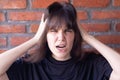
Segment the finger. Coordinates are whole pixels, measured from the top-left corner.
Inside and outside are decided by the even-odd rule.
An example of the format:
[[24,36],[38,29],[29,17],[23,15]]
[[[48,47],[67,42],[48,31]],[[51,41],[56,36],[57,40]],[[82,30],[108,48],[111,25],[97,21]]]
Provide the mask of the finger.
[[41,18],[41,22],[44,22],[44,13],[43,13]]

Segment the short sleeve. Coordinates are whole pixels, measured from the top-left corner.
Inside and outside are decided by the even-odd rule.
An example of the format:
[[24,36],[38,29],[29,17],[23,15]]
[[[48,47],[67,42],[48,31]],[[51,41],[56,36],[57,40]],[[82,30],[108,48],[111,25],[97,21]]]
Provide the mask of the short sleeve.
[[21,60],[18,60],[14,62],[11,66],[6,73],[7,73],[9,80],[22,80],[23,77],[25,73],[25,69],[27,66],[28,65]]
[[104,80],[109,80],[112,70],[111,66],[110,65],[106,59],[101,55],[97,55],[97,57],[96,57],[94,62],[94,66],[97,66],[95,67],[97,72],[96,74],[98,74],[101,79]]

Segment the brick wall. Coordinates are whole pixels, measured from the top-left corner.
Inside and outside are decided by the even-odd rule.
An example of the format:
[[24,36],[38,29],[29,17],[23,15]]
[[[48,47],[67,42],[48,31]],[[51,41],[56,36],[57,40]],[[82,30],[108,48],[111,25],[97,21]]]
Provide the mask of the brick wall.
[[[76,8],[78,13],[78,17],[81,23],[91,35],[93,35],[98,39],[104,43],[120,52],[120,0],[0,0],[0,53],[4,51],[20,44],[29,39],[33,36],[37,29],[40,21],[41,15],[46,7],[47,6],[51,3],[55,1],[70,1]],[[87,44],[86,47],[89,47]]]

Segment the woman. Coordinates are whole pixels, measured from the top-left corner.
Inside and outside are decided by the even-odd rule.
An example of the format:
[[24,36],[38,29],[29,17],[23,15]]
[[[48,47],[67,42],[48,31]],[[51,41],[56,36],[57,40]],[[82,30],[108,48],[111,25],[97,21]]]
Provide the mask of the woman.
[[[120,62],[120,57],[119,53],[118,53],[102,43],[97,40],[92,36],[88,34],[84,31],[80,25],[78,26],[77,21],[77,17],[75,8],[69,3],[65,3],[54,2],[54,3],[49,6],[48,5],[47,11],[43,14],[39,28],[37,32],[33,38],[18,46],[5,52],[2,54],[0,54],[0,80],[52,80],[120,80],[119,73],[120,75],[120,65],[119,60]],[[80,51],[81,47],[82,39],[95,48],[101,55],[94,54],[84,55],[83,54],[81,50]],[[37,49],[36,53],[36,54],[31,52],[30,57],[26,58],[22,58],[21,60],[16,61],[16,59],[20,57],[29,49],[36,45],[41,46]],[[32,62],[26,62],[29,61],[32,60]],[[41,53],[37,53],[38,51]]]

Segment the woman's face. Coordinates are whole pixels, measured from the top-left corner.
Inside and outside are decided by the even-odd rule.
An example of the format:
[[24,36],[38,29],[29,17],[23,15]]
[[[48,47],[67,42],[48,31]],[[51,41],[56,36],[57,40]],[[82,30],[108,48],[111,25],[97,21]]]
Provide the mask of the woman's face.
[[47,40],[48,46],[52,53],[52,57],[56,59],[56,60],[63,61],[71,58],[70,53],[73,45],[74,39],[74,35],[75,37],[74,31],[71,29],[69,29],[65,26],[60,27],[62,28],[56,29],[52,29],[48,30],[47,36]]

